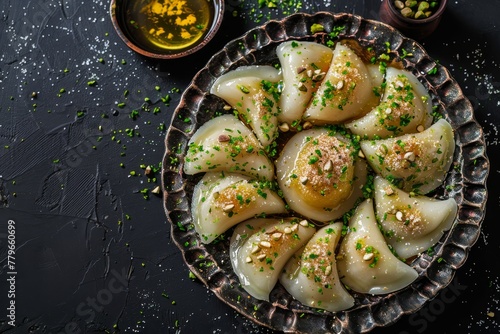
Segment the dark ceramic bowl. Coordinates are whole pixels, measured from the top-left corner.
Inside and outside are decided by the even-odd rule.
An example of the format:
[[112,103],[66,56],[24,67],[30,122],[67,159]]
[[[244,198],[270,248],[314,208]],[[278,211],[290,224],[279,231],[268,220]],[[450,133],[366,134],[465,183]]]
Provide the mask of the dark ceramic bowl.
[[[258,324],[289,333],[362,333],[396,322],[402,315],[416,312],[451,282],[457,269],[465,263],[470,249],[479,236],[487,198],[486,182],[489,171],[489,162],[482,128],[475,119],[472,106],[446,68],[434,61],[419,44],[384,23],[364,19],[356,15],[320,12],[313,15],[296,14],[279,21],[270,21],[262,26],[251,30],[241,37],[230,42],[210,59],[206,66],[198,72],[183,94],[182,99],[176,110],[166,137],[166,150],[163,161],[162,178],[165,211],[171,226],[171,236],[181,251],[188,268],[222,301]],[[452,126],[455,132],[455,144],[454,167],[449,172],[443,185],[434,193],[437,198],[453,197],[458,204],[458,213],[452,227],[434,247],[434,254],[422,253],[409,263],[418,273],[418,277],[412,284],[397,292],[381,295],[354,294],[355,305],[348,310],[337,312],[319,312],[298,302],[278,283],[270,295],[270,302],[253,298],[241,287],[230,263],[228,250],[231,230],[226,233],[226,238],[217,243],[203,244],[192,226],[191,201],[194,186],[201,177],[183,174],[183,164],[189,141],[195,131],[224,108],[225,102],[209,93],[212,85],[219,76],[240,66],[260,64],[277,64],[276,46],[287,40],[314,41],[325,44],[329,39],[327,34],[337,28],[341,30],[339,38],[355,40],[364,48],[372,48],[378,54],[385,53],[390,48],[390,57],[417,76],[430,93],[433,104]],[[312,24],[322,24],[324,32],[311,33]]]
[[409,37],[419,40],[423,39],[433,33],[439,24],[447,4],[447,0],[440,0],[438,7],[432,15],[424,19],[417,19],[404,17],[396,7],[393,0],[383,0],[381,5],[379,14],[382,21],[394,27],[399,30],[404,34]]
[[[111,0],[110,7],[110,14],[112,23],[116,31],[119,36],[129,48],[142,55],[153,58],[166,59],[173,59],[183,57],[191,54],[203,48],[214,36],[218,30],[222,22],[224,11],[224,0],[210,0],[209,4],[212,6],[210,13],[211,24],[206,30],[200,39],[196,42],[185,48],[181,48],[174,50],[158,47],[149,43],[145,42],[140,34],[147,34],[147,32],[138,31],[130,25],[130,20],[129,16],[135,0]],[[205,2],[207,0],[198,0]]]

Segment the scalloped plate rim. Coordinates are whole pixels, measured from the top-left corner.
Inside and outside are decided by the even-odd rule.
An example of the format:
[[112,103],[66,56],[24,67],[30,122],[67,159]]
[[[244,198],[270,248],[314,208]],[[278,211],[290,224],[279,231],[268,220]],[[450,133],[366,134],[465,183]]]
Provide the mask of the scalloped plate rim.
[[[460,154],[464,146],[479,142],[476,146],[484,148],[479,157],[483,159],[483,165],[481,171],[484,176],[479,182],[469,182],[463,181],[465,185],[469,184],[477,186],[479,184],[484,192],[483,199],[476,207],[481,211],[482,215],[471,220],[477,229],[471,241],[461,249],[464,253],[461,262],[453,266],[446,264],[447,268],[450,272],[447,283],[432,291],[430,296],[422,296],[423,302],[410,310],[400,310],[398,314],[381,324],[372,321],[362,328],[362,332],[370,331],[375,327],[382,327],[395,323],[402,315],[416,312],[434,297],[453,280],[456,272],[465,262],[472,246],[476,243],[485,214],[487,195],[486,181],[490,167],[486,152],[483,130],[475,118],[474,111],[470,102],[463,94],[458,84],[446,68],[438,64],[428,56],[423,47],[417,42],[404,36],[398,31],[389,25],[372,19],[365,19],[357,15],[346,13],[317,12],[312,14],[302,13],[296,13],[279,20],[271,20],[260,26],[251,29],[239,37],[230,41],[219,51],[212,56],[207,63],[194,77],[183,93],[179,104],[174,111],[170,126],[165,137],[166,151],[163,160],[161,175],[164,200],[164,207],[167,218],[171,224],[171,235],[174,242],[181,251],[185,263],[196,276],[222,301],[246,317],[259,324],[276,330],[297,331],[297,322],[301,321],[297,314],[303,310],[291,310],[281,304],[256,301],[260,304],[267,303],[272,307],[292,312],[295,316],[291,324],[279,326],[272,324],[272,318],[257,319],[248,312],[244,312],[235,301],[228,300],[221,290],[210,286],[212,278],[199,272],[199,268],[189,261],[186,256],[187,248],[177,237],[178,230],[176,224],[172,221],[168,207],[171,194],[185,194],[184,184],[174,191],[170,190],[167,182],[167,174],[174,171],[167,168],[167,160],[173,152],[169,148],[170,141],[173,131],[177,130],[187,137],[191,135],[174,126],[176,117],[181,111],[184,106],[185,97],[193,90],[201,90],[195,85],[195,81],[207,71],[212,76],[210,72],[210,65],[220,56],[228,53],[228,47],[239,42],[245,42],[245,38],[252,32],[261,31],[265,32],[267,26],[271,24],[285,25],[287,21],[300,17],[314,20],[319,17],[329,17],[333,23],[342,19],[351,22],[355,21],[377,27],[381,27],[390,31],[393,37],[401,39],[401,45],[405,42],[412,44],[424,54],[427,60],[441,71],[447,79],[444,83],[452,86],[458,93],[458,101],[464,103],[468,112],[468,119],[461,123],[455,131],[471,123],[475,124],[480,132],[475,141],[458,144],[460,150],[459,161],[464,165],[468,158]],[[384,300],[398,295],[402,291],[413,289],[413,294],[418,293],[416,286],[424,280],[424,275],[437,259],[435,254],[428,265],[420,272],[417,281],[399,292],[386,295],[373,304],[359,305],[347,310],[335,313],[326,312],[324,317],[332,317],[338,319],[337,328],[340,324],[342,330],[349,330],[349,313],[370,308],[371,321],[373,319],[372,306],[378,306]],[[317,38],[317,34],[305,34],[301,36],[290,36],[280,41],[269,39],[269,42],[259,49],[263,49],[272,44],[286,40],[303,38],[312,39]],[[438,244],[445,247],[451,237],[451,232],[455,231],[458,219],[458,214],[451,230],[445,233],[446,237]],[[439,87],[434,87],[427,81],[423,84],[439,99],[439,104],[443,103],[438,93]],[[237,61],[242,61],[255,50],[248,50],[247,54],[241,54],[239,58],[231,63],[227,69]],[[181,160],[176,167],[182,170],[182,160],[183,154],[173,154]],[[405,69],[410,65],[416,65],[407,59],[403,59]],[[451,192],[455,196],[464,195],[463,192]],[[192,249],[202,249],[206,251],[205,244]],[[213,275],[216,275],[222,271],[219,267]],[[340,35],[346,38],[351,38],[354,36],[346,36]],[[427,80],[425,74],[420,77]],[[209,92],[202,92],[205,96]],[[459,202],[459,209],[463,203]],[[442,246],[438,249],[442,252]],[[322,328],[332,330],[334,328]],[[179,208],[180,212],[185,209]]]

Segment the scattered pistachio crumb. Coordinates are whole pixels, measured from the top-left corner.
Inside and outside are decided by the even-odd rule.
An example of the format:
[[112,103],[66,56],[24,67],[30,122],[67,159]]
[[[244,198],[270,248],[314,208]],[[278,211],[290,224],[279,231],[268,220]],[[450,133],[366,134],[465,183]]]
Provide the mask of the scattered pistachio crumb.
[[160,186],[157,186],[150,192],[157,195],[160,194]]
[[313,34],[324,31],[324,26],[320,24],[316,23],[314,23],[313,25],[312,23],[311,29],[311,33]]

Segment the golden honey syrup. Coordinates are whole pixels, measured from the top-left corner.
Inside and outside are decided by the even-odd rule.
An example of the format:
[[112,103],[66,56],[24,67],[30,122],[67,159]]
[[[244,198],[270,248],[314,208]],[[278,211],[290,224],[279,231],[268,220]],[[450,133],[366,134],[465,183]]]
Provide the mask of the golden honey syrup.
[[168,51],[180,51],[195,45],[201,42],[206,34],[210,29],[212,24],[215,10],[213,0],[125,0],[124,5],[125,21],[128,31],[135,41],[147,49],[159,51],[163,52]]

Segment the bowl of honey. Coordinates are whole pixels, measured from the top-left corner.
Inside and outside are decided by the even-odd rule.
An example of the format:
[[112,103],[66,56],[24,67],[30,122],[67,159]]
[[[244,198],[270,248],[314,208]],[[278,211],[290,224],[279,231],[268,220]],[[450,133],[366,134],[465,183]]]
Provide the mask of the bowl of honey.
[[140,54],[153,58],[166,59],[180,58],[196,52],[208,43],[216,33],[221,24],[224,11],[224,0],[111,0],[110,13],[113,25],[119,36],[129,48]]

